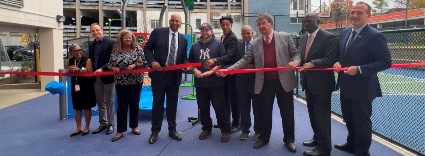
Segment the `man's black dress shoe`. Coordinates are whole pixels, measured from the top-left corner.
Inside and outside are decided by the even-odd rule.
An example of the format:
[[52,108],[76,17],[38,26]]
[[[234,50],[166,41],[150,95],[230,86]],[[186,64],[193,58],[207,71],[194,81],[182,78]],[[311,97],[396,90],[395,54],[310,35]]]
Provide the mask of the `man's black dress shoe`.
[[82,134],[82,130],[77,131],[79,132],[75,132],[70,135],[70,137],[73,137],[80,134],[81,132]]
[[169,133],[169,137],[170,137],[175,140],[180,141],[182,140],[182,137],[176,132],[178,131],[170,131]]
[[110,127],[109,125],[106,131],[106,135],[112,134],[114,131],[114,126],[110,125]]
[[158,133],[152,133],[149,138],[148,142],[150,143],[148,144],[154,144],[156,141],[158,137]]
[[104,130],[106,130],[107,126],[103,125],[100,126],[95,130],[91,133],[94,134],[96,134],[102,132]]
[[302,154],[305,156],[330,156],[330,151],[325,151],[319,148],[315,148],[309,151],[306,151]]
[[114,136],[111,141],[113,142],[117,141],[123,137],[123,133],[121,136],[117,137]]
[[295,153],[296,152],[296,148],[294,143],[290,143],[286,144],[285,142],[285,146],[290,152]]
[[261,148],[265,145],[269,143],[261,139],[259,139],[254,143],[253,148],[257,149]]
[[355,152],[355,151],[354,147],[349,146],[346,142],[345,144],[335,144],[334,147],[339,150],[354,154]]
[[316,139],[311,139],[311,140],[303,142],[303,146],[312,147],[317,146],[318,142],[318,140]]

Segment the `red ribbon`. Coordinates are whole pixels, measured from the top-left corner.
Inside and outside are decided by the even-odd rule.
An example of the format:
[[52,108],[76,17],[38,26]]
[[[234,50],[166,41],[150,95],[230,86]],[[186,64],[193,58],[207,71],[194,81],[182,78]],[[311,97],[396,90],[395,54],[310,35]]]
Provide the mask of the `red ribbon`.
[[[284,66],[286,67],[267,68],[246,69],[231,70],[223,71],[215,71],[219,73],[230,74],[251,73],[254,72],[268,72],[273,71],[288,70],[291,68]],[[316,70],[335,71],[343,71],[347,68],[346,67],[338,68],[308,68],[296,67],[295,70]],[[419,63],[398,64],[394,64],[390,67],[393,68],[403,68],[421,66],[425,66],[425,62],[421,62]]]
[[[0,71],[0,74],[24,75],[28,75],[37,76],[37,75],[44,76],[108,76],[122,74],[135,74],[147,72],[156,72],[156,70],[152,69],[135,69],[137,70],[128,71],[124,70],[116,73],[116,72],[111,71],[97,72],[99,73],[90,72],[70,73],[50,72],[37,72],[17,71],[19,72],[13,71]],[[185,63],[187,64],[182,64],[164,67],[163,66],[161,71],[165,71],[176,70],[187,68],[193,66],[201,66],[201,63]]]

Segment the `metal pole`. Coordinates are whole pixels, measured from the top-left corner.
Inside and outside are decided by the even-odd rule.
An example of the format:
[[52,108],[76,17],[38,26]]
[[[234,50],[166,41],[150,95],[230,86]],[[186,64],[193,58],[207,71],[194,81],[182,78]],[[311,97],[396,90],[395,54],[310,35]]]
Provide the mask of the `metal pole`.
[[[190,27],[190,32],[192,33],[190,33],[192,41],[193,44],[195,40],[193,32],[193,30],[192,26],[188,23],[181,23],[183,24],[187,27]],[[185,72],[185,80],[184,78],[185,82],[188,78],[187,72]],[[192,86],[194,85],[192,84],[191,84]]]
[[[180,0],[182,5],[185,16],[185,22],[183,23],[189,23],[188,11],[184,2],[184,0]],[[185,34],[188,34],[188,27],[189,26],[185,25]]]
[[411,0],[407,0],[406,3],[405,16],[405,23],[404,24],[406,29],[408,26],[408,11],[409,1]]
[[114,21],[119,20],[123,20],[121,19],[109,19],[109,25],[108,23],[109,28],[108,33],[109,31],[109,36],[107,37],[111,38],[111,22]]
[[163,19],[164,13],[167,8],[167,6],[165,3],[162,8],[160,13],[159,24],[160,27],[163,27]]
[[[36,72],[37,70],[37,61],[36,57],[37,59],[37,54],[36,50],[37,48],[35,42],[34,44],[34,48],[33,51],[34,49],[33,56],[33,60],[34,64],[33,71]],[[37,83],[38,82],[37,75],[34,76],[35,83]]]
[[[67,108],[66,99],[66,91],[64,94],[60,95],[59,96],[59,106],[60,116],[60,120],[62,120],[66,119]],[[59,76],[59,82],[61,82],[65,84],[68,82],[66,82],[67,77],[65,76]],[[59,69],[59,73],[66,73],[66,70],[64,69]]]
[[126,29],[126,7],[128,3],[128,0],[122,0],[122,7],[121,9],[122,13],[121,20],[122,18],[121,22],[121,25],[122,29]]

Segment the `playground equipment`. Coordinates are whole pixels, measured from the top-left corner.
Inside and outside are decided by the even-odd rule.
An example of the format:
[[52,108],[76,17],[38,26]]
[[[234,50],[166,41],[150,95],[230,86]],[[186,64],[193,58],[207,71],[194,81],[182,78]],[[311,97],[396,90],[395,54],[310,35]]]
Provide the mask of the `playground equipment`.
[[[182,99],[191,100],[196,100],[196,95],[194,85],[194,74],[192,74],[192,79],[190,83],[184,83],[180,85],[183,87],[192,87],[192,92],[191,94],[182,96]],[[195,41],[195,37],[193,33],[193,30],[191,25],[187,23],[182,23],[189,26],[191,31],[191,35],[189,37],[186,33],[185,36],[188,40],[188,48],[187,48],[188,50],[187,55],[189,55],[189,51],[192,45]],[[187,74],[186,72],[185,74]]]
[[[46,91],[48,87],[52,94],[60,93],[60,110],[60,116],[61,120],[74,117],[74,110],[72,107],[72,96],[71,87],[65,87],[65,83],[71,84],[71,77],[63,77],[60,82],[53,82],[47,86],[46,84]],[[188,18],[187,9],[185,4],[189,4],[190,10],[193,10],[194,6],[193,0],[181,0],[185,14],[185,28],[185,32],[184,36],[188,39],[188,54],[193,42],[195,41],[195,35],[194,37],[192,26],[188,22]],[[142,111],[152,111],[152,89],[150,85],[143,84],[141,93],[140,97],[139,108]],[[120,11],[118,8],[117,11],[120,15],[121,19],[113,19],[109,19],[109,30],[108,34],[111,39],[111,22],[120,20],[121,21],[122,29],[125,29],[126,24],[126,20],[121,20],[126,19],[126,7],[128,0],[122,0],[123,4]],[[138,32],[134,34],[139,44],[143,49],[148,39],[150,34],[148,33]],[[192,76],[192,82],[187,85],[192,87],[193,93],[189,95],[183,96],[183,99],[188,99],[193,100],[197,98],[195,93],[193,83],[194,79]],[[163,19],[164,13],[168,5],[164,5],[161,11],[160,15],[160,19]],[[97,107],[92,108],[92,115],[98,115]],[[117,109],[117,98],[115,94],[115,99],[114,103],[115,107],[115,112]],[[187,27],[190,27],[191,33],[189,36]],[[199,122],[198,118],[193,118],[193,120],[197,120],[194,124]],[[54,89],[55,86],[59,86],[60,89]],[[160,20],[160,26],[162,26],[162,20]],[[164,108],[166,108],[166,104],[164,102]],[[180,105],[180,99],[177,104]],[[66,72],[64,70],[60,72]]]

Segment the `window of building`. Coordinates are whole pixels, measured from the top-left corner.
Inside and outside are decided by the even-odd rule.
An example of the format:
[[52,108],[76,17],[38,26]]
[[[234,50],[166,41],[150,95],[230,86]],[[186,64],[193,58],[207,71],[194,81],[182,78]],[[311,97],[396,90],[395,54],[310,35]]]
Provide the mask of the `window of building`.
[[214,29],[216,29],[220,28],[219,20],[212,20],[211,22]]
[[290,9],[291,10],[298,10],[297,7],[298,9],[297,5],[297,1],[299,0],[291,0]]
[[23,0],[0,0],[0,3],[13,6],[19,7],[23,7],[24,5],[24,4]]
[[158,27],[160,27],[159,20],[151,20],[151,28],[154,29]]
[[299,3],[298,7],[299,5],[298,9],[301,10],[305,10],[306,6],[305,5],[305,0],[298,0],[298,5]]
[[291,17],[290,19],[290,23],[293,24],[301,24],[303,20],[303,18],[301,18]]
[[201,25],[201,19],[196,19],[196,29],[200,29],[199,28]]

